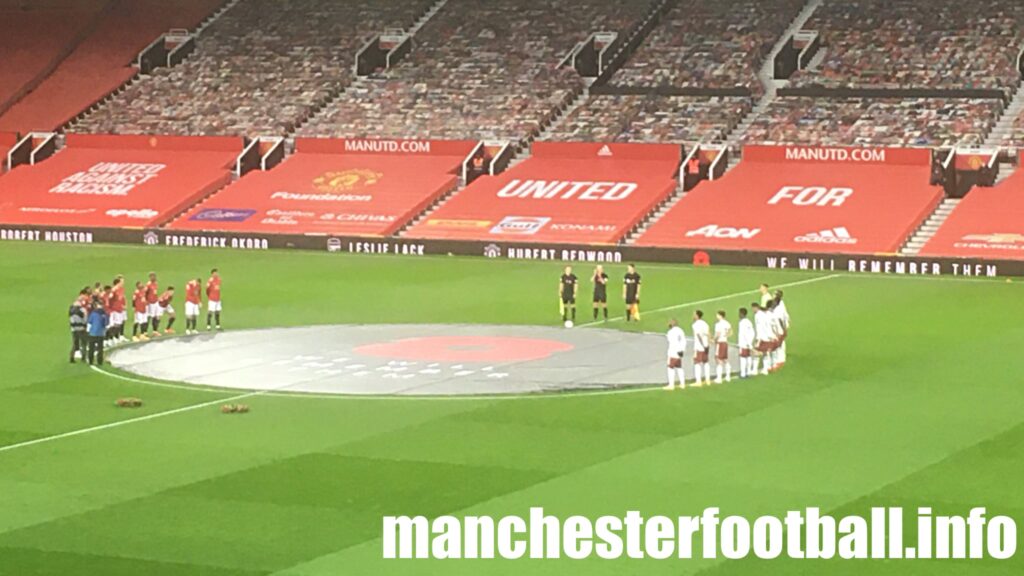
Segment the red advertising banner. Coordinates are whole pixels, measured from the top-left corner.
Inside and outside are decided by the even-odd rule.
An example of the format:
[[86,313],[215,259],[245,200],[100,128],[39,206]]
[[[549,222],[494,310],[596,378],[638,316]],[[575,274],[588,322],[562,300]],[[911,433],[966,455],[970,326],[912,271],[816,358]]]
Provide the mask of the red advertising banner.
[[464,159],[476,146],[478,141],[460,140],[447,141],[441,140],[334,138],[329,139],[313,138],[296,138],[296,151],[302,153],[374,155],[397,155],[405,157],[418,156],[458,156]]
[[[493,240],[504,242],[564,242],[610,244],[618,241],[642,218],[677,187],[675,176],[678,169],[678,154],[660,156],[655,152],[649,160],[624,159],[620,156],[598,155],[603,145],[535,144],[535,156],[496,177],[482,177],[454,196],[428,217],[410,229],[407,235],[414,238]],[[642,145],[632,145],[635,150],[644,149]],[[566,151],[564,156],[557,155],[558,150]]]
[[682,146],[675,144],[596,143],[534,142],[531,147],[531,157],[539,159],[577,159],[590,160],[594,159],[611,161],[624,160],[642,160],[660,162],[674,162],[678,166],[684,156]]
[[921,250],[921,256],[933,256],[1024,260],[1024,167],[1021,163],[1016,173],[995,187],[975,187],[962,199],[936,233]]
[[283,234],[311,234],[373,236],[389,235],[424,209],[438,197],[457,185],[457,173],[464,156],[402,156],[306,153],[298,152],[268,172],[254,171],[210,198],[171,224],[170,228],[180,230],[238,231]]
[[95,134],[67,134],[65,144],[68,148],[89,148],[139,150],[180,151],[219,151],[240,153],[244,145],[244,141],[241,137],[219,136],[185,136],[163,135],[117,135]]
[[638,246],[653,246],[796,252],[865,253],[894,253],[943,198],[942,188],[929,185],[929,164],[854,164],[843,162],[813,162],[802,160],[787,162],[752,161],[744,157],[743,161],[719,180],[701,183],[637,239]]
[[931,150],[922,148],[887,148],[803,146],[799,145],[781,146],[748,145],[743,148],[743,162],[752,162],[829,164],[852,165],[915,165],[931,166]]
[[176,149],[135,149],[119,146],[97,148],[70,146],[40,164],[19,166],[0,179],[0,222],[8,224],[109,227],[153,227],[161,224],[203,197],[228,183],[231,177],[230,168],[241,148],[241,139],[234,139],[236,145],[233,150],[210,150],[184,151]]

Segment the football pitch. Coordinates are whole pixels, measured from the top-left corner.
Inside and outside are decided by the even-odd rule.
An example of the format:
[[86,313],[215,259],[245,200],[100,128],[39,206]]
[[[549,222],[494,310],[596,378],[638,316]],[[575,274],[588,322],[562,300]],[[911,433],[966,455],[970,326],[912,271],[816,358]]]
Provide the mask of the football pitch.
[[[572,574],[603,575],[995,575],[1024,573],[1024,560],[884,561],[748,560],[382,560],[381,523],[383,515],[524,515],[536,505],[555,515],[693,515],[710,506],[751,518],[815,505],[834,515],[868,514],[872,506],[933,507],[936,514],[965,514],[974,507],[1024,520],[1024,287],[1016,281],[896,277],[638,264],[643,279],[641,323],[608,322],[612,329],[662,332],[672,316],[687,328],[695,306],[709,312],[749,305],[760,282],[784,287],[792,323],[786,370],[770,376],[710,388],[665,392],[653,381],[651,389],[500,397],[423,398],[244,395],[251,414],[223,415],[219,406],[241,393],[101,373],[68,362],[67,308],[81,286],[122,273],[132,283],[155,269],[164,285],[179,286],[217,266],[223,275],[226,330],[353,323],[457,323],[559,325],[555,296],[562,263],[279,252],[248,253],[204,250],[4,243],[0,256],[0,575],[246,576]],[[625,265],[610,265],[612,316],[622,317],[618,288]],[[579,324],[589,323],[589,283],[582,282]],[[114,407],[119,397],[140,397],[145,405],[134,410]],[[586,280],[592,266],[580,264],[576,272]]]

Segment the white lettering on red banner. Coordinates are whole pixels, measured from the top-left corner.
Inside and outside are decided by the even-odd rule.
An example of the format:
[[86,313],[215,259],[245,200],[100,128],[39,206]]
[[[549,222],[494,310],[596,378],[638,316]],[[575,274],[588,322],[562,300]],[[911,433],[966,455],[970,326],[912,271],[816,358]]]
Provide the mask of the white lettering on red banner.
[[882,163],[886,162],[886,149],[861,149],[802,147],[785,147],[785,160],[833,162],[861,162]]
[[776,205],[786,200],[796,206],[838,207],[843,205],[847,199],[853,195],[854,190],[850,188],[835,188],[792,186],[784,186],[768,201],[768,205]]
[[547,180],[525,180],[513,179],[496,194],[500,198],[528,198],[546,200],[552,199],[563,200],[575,199],[584,200],[619,201],[628,198],[638,187],[637,183],[627,182],[608,182]]
[[344,142],[345,152],[374,153],[410,153],[429,154],[431,151],[431,141],[404,140],[399,141],[393,140],[389,140],[367,139],[359,140],[351,139]]
[[370,202],[373,196],[367,195],[341,194],[325,193],[320,194],[306,193],[276,192],[271,195],[271,199],[275,199],[295,201],[339,202]]
[[685,236],[690,237],[720,238],[731,239],[752,239],[761,232],[760,228],[751,229],[745,228],[723,227],[714,224],[710,224],[695,230],[688,231]]
[[75,173],[65,178],[57,185],[51,189],[49,193],[64,194],[127,196],[131,190],[157,177],[159,172],[166,168],[166,164],[136,163],[118,163],[102,162],[93,166],[88,170]]

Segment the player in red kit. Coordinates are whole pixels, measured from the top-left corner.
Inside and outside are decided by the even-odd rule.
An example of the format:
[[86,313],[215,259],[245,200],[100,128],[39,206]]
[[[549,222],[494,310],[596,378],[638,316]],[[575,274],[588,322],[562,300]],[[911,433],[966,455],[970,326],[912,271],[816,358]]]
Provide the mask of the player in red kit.
[[106,331],[104,337],[104,345],[108,347],[112,345],[113,325],[113,320],[110,313],[114,297],[112,285],[104,285],[100,294],[100,302],[103,306],[103,310],[108,312]]
[[148,324],[146,289],[141,281],[136,283],[136,288],[133,294],[133,308],[134,312],[133,341],[137,342],[149,340],[146,335]]
[[197,322],[201,313],[202,299],[202,282],[201,278],[196,278],[188,282],[186,286],[186,302],[185,306],[186,328],[186,335],[198,334]]
[[147,307],[146,314],[149,319],[151,327],[151,337],[159,337],[159,313],[158,315],[159,306],[158,302],[159,298],[159,286],[156,273],[151,272],[149,275],[149,281],[145,287],[145,295]]
[[172,304],[175,291],[174,287],[170,286],[166,290],[158,299],[157,318],[157,326],[162,317],[166,315],[168,319],[167,327],[164,332],[166,334],[174,334],[173,326],[176,318],[175,312]]
[[211,270],[211,276],[207,282],[206,286],[207,308],[207,330],[211,330],[212,320],[216,319],[216,329],[221,331],[221,281],[218,270],[215,268]]
[[110,339],[112,344],[123,342],[125,339],[123,334],[124,330],[126,302],[124,292],[124,282],[123,277],[119,275],[114,280],[112,288],[108,310],[110,317],[111,330]]

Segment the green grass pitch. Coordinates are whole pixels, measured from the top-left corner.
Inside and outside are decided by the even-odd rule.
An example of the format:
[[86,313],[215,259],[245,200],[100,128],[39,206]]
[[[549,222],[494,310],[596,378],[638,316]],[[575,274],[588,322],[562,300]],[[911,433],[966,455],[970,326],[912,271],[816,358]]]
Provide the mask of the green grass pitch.
[[[5,243],[0,255],[0,574],[18,576],[492,575],[874,575],[985,576],[1024,573],[1021,555],[1009,561],[830,561],[590,560],[382,561],[380,521],[383,514],[525,514],[531,505],[555,514],[696,514],[709,505],[750,517],[814,505],[836,514],[865,513],[872,506],[934,506],[937,513],[964,513],[974,505],[1024,521],[1024,292],[1018,283],[841,275],[786,290],[793,326],[787,370],[772,377],[701,390],[505,399],[334,399],[260,396],[249,400],[251,415],[224,417],[215,402],[238,392],[159,387],[119,380],[67,362],[66,309],[79,286],[123,272],[133,282],[151,269],[176,287],[216,266],[223,272],[226,329],[329,323],[400,322],[559,323],[553,294],[561,264],[474,259],[347,256],[323,253],[262,253]],[[751,301],[757,283],[786,284],[824,274],[641,264],[647,311],[749,290],[750,294],[704,306],[732,310]],[[688,320],[690,307],[670,313],[647,313],[638,327],[613,321],[611,328],[661,330],[672,313]],[[31,444],[27,442],[211,402],[203,407]],[[147,403],[139,410],[117,409],[112,402],[122,396],[140,396]]]

